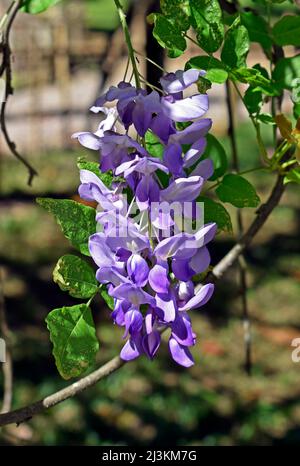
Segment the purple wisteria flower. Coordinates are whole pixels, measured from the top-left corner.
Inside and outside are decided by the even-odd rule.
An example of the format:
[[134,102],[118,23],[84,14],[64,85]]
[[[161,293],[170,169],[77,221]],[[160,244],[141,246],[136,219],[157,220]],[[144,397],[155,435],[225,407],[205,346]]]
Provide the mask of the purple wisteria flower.
[[[95,113],[104,113],[106,118],[102,120],[95,133],[83,132],[73,135],[85,147],[99,152],[101,172],[111,171],[114,176],[123,176],[121,181],[115,181],[109,189],[97,175],[88,170],[80,170],[79,195],[85,200],[98,202],[96,218],[98,231],[89,238],[89,253],[97,266],[96,277],[114,300],[114,309],[111,314],[114,324],[124,328],[123,337],[125,343],[119,356],[127,362],[143,354],[152,360],[158,351],[162,340],[161,334],[166,330],[170,354],[175,362],[189,368],[194,362],[190,349],[196,344],[196,336],[193,332],[190,311],[205,305],[212,296],[214,288],[213,284],[196,284],[197,275],[209,269],[210,257],[207,245],[216,235],[216,223],[202,224],[194,231],[179,229],[177,214],[171,209],[164,211],[159,208],[175,204],[181,208],[188,204],[192,207],[187,217],[192,223],[199,218],[201,212],[196,203],[205,181],[213,175],[213,164],[211,160],[202,158],[206,145],[206,135],[212,124],[210,118],[202,118],[208,108],[208,95],[196,93],[184,97],[184,92],[204,75],[204,71],[191,69],[167,74],[161,78],[162,96],[155,90],[149,93],[126,82],[120,82],[117,87],[113,86],[97,100],[91,111]],[[155,157],[147,152],[144,136],[151,132],[158,137],[163,146],[162,157]],[[115,107],[107,109],[104,104],[116,101]],[[136,139],[130,131],[133,127],[137,131]],[[125,198],[130,191],[130,199]]]

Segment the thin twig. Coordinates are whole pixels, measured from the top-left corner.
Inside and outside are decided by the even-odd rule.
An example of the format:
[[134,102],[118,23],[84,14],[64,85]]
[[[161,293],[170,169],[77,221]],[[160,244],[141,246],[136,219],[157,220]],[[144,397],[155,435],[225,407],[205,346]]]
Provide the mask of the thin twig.
[[[239,286],[240,288],[243,322],[244,334],[245,358],[245,369],[248,375],[251,375],[252,362],[251,357],[251,332],[249,315],[247,297],[247,278],[246,261],[243,253],[242,252],[238,259]],[[229,124],[228,125],[228,135],[231,143],[232,151],[233,168],[237,174],[240,170],[236,136],[235,130],[234,113],[230,83],[227,79],[226,84],[226,100]],[[241,237],[243,233],[243,221],[241,209],[237,209],[237,214],[238,236]]]
[[207,276],[207,280],[214,282],[222,278],[228,269],[233,265],[240,255],[250,244],[257,233],[262,227],[274,209],[279,203],[285,189],[283,182],[284,176],[279,175],[271,193],[266,203],[261,205],[257,211],[257,216],[256,217],[247,230],[233,247],[219,262]]
[[6,317],[5,306],[5,302],[3,286],[4,279],[3,276],[3,270],[1,266],[0,271],[0,336],[5,340],[6,350],[5,361],[6,362],[2,363],[3,369],[3,398],[2,407],[0,412],[3,413],[9,412],[11,410],[13,391],[13,363],[11,351],[10,334],[8,325]]
[[10,35],[11,29],[19,9],[24,1],[22,0],[16,0],[9,7],[5,16],[5,20],[2,25],[2,29],[0,32],[0,49],[2,53],[2,62],[0,68],[0,77],[4,76],[5,82],[5,89],[4,100],[1,104],[0,117],[0,127],[5,140],[11,152],[27,169],[29,174],[28,181],[28,185],[31,185],[33,179],[37,174],[36,170],[31,165],[18,151],[15,144],[11,139],[8,132],[6,124],[6,106],[9,96],[13,94],[11,60]]

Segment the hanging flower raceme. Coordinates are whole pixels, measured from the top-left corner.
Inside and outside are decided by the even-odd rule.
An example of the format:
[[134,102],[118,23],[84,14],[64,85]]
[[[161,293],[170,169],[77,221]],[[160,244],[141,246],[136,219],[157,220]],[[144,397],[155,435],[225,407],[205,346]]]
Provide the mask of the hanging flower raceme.
[[[125,82],[110,88],[90,109],[95,113],[103,112],[105,116],[95,133],[83,132],[74,135],[82,145],[99,152],[101,172],[110,171],[116,178],[111,187],[106,186],[97,175],[87,170],[81,170],[79,196],[88,201],[96,201],[98,205],[96,220],[98,227],[97,232],[89,238],[89,251],[97,267],[96,277],[100,284],[105,285],[115,304],[112,316],[114,323],[124,328],[123,337],[126,341],[121,351],[121,358],[128,361],[145,353],[151,360],[158,351],[161,341],[161,332],[169,329],[169,348],[172,358],[179,364],[188,368],[194,362],[189,348],[196,343],[189,312],[206,304],[212,295],[214,288],[212,284],[196,285],[196,277],[208,269],[211,259],[206,245],[214,238],[216,227],[214,223],[198,225],[194,232],[194,224],[202,212],[196,204],[204,183],[213,173],[212,160],[202,158],[206,144],[205,136],[211,127],[211,119],[201,117],[208,111],[208,95],[196,93],[187,97],[183,96],[184,91],[195,83],[204,72],[192,69],[164,75],[161,80],[162,94],[152,90],[150,94]],[[151,133],[159,140],[162,147],[162,158],[155,157],[146,150],[145,138]],[[181,213],[188,218],[189,229],[180,228]],[[179,213],[165,207],[175,204],[179,209]],[[115,107],[107,109],[104,104],[116,102]],[[184,211],[187,203],[191,208],[189,214]],[[136,130],[137,136],[130,132],[132,128]]]

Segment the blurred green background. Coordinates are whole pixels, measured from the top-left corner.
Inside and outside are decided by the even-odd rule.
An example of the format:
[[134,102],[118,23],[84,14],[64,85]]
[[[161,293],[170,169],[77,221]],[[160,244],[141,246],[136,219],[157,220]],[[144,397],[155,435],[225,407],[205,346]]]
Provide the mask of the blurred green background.
[[[151,362],[144,358],[129,364],[88,391],[36,417],[18,427],[10,426],[0,431],[0,444],[77,445],[142,445],[151,446],[200,445],[297,444],[300,439],[300,365],[291,361],[291,341],[300,335],[300,250],[299,239],[300,225],[299,192],[295,186],[289,186],[281,202],[247,253],[249,291],[248,296],[252,327],[253,370],[250,378],[244,371],[243,325],[237,281],[237,271],[233,266],[218,285],[214,297],[204,310],[194,311],[192,317],[198,339],[193,351],[196,362],[195,366],[187,370],[176,365],[168,355],[167,345],[163,344],[155,361]],[[52,218],[35,204],[34,197],[48,195],[76,198],[78,182],[76,158],[86,152],[76,146],[69,147],[69,132],[62,147],[33,151],[27,156],[40,173],[32,188],[27,187],[25,169],[3,150],[1,165],[0,241],[0,261],[4,270],[7,316],[12,333],[15,379],[14,408],[28,404],[66,385],[57,373],[44,320],[48,312],[55,307],[75,304],[76,300],[61,292],[51,280],[53,267],[60,256],[72,250]],[[111,323],[109,311],[100,299],[92,304],[100,345],[97,367],[120,352],[122,330]],[[83,1],[87,21],[85,28],[111,34],[117,24],[112,1]],[[238,128],[238,147],[242,162],[241,169],[246,170],[258,164],[259,158],[253,129],[245,117]],[[246,176],[256,186],[263,202],[267,197],[274,181],[271,175],[258,172]],[[210,248],[214,265],[234,243],[233,236],[221,234]],[[213,114],[225,106],[221,86],[210,91]],[[230,154],[230,146],[226,136],[226,124],[218,124],[214,130]],[[255,212],[249,208],[245,213],[245,223],[249,224]],[[271,131],[267,130],[262,134],[267,144],[271,145]],[[19,88],[13,99],[18,102]],[[234,221],[235,209],[229,209]],[[89,159],[95,158],[95,153],[89,153]],[[63,113],[63,122],[70,116]]]

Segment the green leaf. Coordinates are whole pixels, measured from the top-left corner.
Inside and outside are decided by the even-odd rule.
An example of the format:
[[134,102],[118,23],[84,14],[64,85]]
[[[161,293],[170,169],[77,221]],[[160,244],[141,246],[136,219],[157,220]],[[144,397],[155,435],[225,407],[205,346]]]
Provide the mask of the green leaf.
[[186,48],[186,41],[181,32],[172,21],[159,14],[155,14],[151,16],[155,23],[153,31],[153,35],[161,46],[168,49],[169,55],[174,58],[179,56],[183,53]]
[[300,16],[295,16],[288,15],[282,17],[273,27],[273,34],[274,40],[278,46],[292,45],[296,46],[300,45]]
[[96,335],[95,328],[90,308],[85,304],[81,304],[70,307],[64,307],[55,309],[49,313],[46,319],[47,326],[50,333],[50,338],[53,345],[53,354],[55,358],[57,368],[61,376],[65,379],[81,376],[86,370],[94,364],[96,354],[99,348],[99,344]]
[[284,178],[284,184],[293,183],[300,184],[300,169],[298,166],[297,168],[290,170]]
[[188,61],[186,65],[186,69],[193,68],[204,70],[206,71],[205,78],[212,82],[221,84],[225,82],[228,78],[228,74],[224,67],[223,63],[219,60],[213,57],[209,56],[197,56]]
[[106,303],[108,307],[112,310],[114,310],[115,306],[114,303],[114,298],[109,295],[108,293],[105,285],[102,285],[100,289],[100,293],[103,299]]
[[249,84],[255,90],[260,91],[267,95],[272,96],[279,94],[278,87],[277,85],[272,83],[269,79],[262,75],[260,71],[255,68],[250,68],[242,67],[232,71],[230,74],[232,78],[237,80],[241,82]]
[[192,19],[192,24],[197,34],[197,40],[201,48],[208,53],[212,53],[218,50],[223,41],[224,35],[224,27],[222,21],[222,13],[218,0],[190,0],[191,15]]
[[228,167],[226,152],[221,144],[212,134],[208,134],[206,138],[207,139],[207,143],[205,151],[202,157],[202,159],[206,158],[210,158],[213,162],[214,166],[214,173],[210,179],[212,181],[213,181],[220,177],[224,175]]
[[262,113],[257,116],[257,120],[265,124],[271,125],[275,125],[275,122],[272,115],[271,114],[263,113]]
[[248,207],[256,207],[260,204],[260,199],[257,194],[254,188],[249,181],[239,175],[233,174],[225,175],[221,183],[216,190],[216,194],[222,202],[227,202],[239,208]]
[[204,202],[204,224],[214,222],[218,225],[218,229],[225,232],[232,233],[232,225],[230,216],[228,212],[223,205],[211,199],[206,197],[200,196],[197,200],[197,202]]
[[181,31],[187,31],[190,26],[190,11],[189,0],[161,0],[160,5],[163,15],[175,22],[177,28]]
[[221,54],[221,59],[230,69],[244,67],[246,66],[246,58],[248,54],[249,50],[249,36],[246,27],[240,24],[240,18],[238,17],[233,23],[231,27],[226,32],[224,45]]
[[64,199],[41,198],[37,198],[37,203],[47,210],[49,212],[53,214],[57,222],[60,226],[66,238],[69,239],[73,246],[79,250],[82,254],[89,255],[88,242],[89,237],[96,232],[95,209],[76,202],[72,200]]
[[300,102],[296,102],[295,104],[294,102],[293,110],[293,114],[295,119],[298,119],[300,116]]
[[55,5],[56,4],[62,0],[24,0],[21,10],[27,13],[33,14],[37,14],[42,12],[46,10],[50,7]]
[[162,159],[163,157],[164,147],[161,143],[159,139],[152,131],[148,130],[145,135],[145,139],[146,149],[153,157],[156,157]]
[[250,41],[259,43],[265,51],[269,52],[272,46],[272,40],[270,36],[267,23],[262,16],[257,15],[251,12],[242,12],[240,16],[241,16],[241,23],[247,28],[249,36]]
[[259,112],[261,107],[263,103],[263,99],[262,92],[256,91],[253,87],[249,86],[244,95],[244,104],[246,105],[247,109],[250,114],[255,114]]
[[78,256],[72,255],[63,255],[58,261],[53,272],[53,281],[58,284],[61,290],[68,291],[71,296],[75,298],[88,299],[97,293],[98,289],[98,283],[95,277],[95,273],[91,266]]
[[294,86],[295,80],[300,77],[300,54],[290,58],[283,58],[278,61],[274,69],[273,74],[273,78],[279,87],[283,89],[292,89]]

